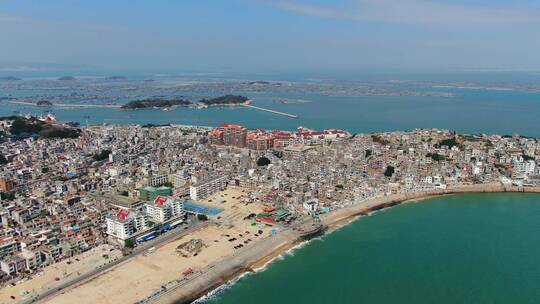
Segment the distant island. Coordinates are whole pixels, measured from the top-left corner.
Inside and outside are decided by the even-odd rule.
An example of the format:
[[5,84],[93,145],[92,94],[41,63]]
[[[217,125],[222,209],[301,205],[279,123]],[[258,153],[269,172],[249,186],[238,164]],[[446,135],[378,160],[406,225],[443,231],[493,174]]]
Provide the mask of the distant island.
[[128,78],[124,76],[110,76],[105,79],[109,80],[127,80]]
[[58,80],[63,81],[69,81],[78,80],[75,77],[71,76],[65,76],[58,78]]
[[131,101],[121,106],[121,109],[133,110],[134,109],[161,108],[167,108],[180,106],[184,107],[193,106],[200,107],[219,106],[242,105],[249,103],[249,98],[244,96],[230,95],[226,95],[208,99],[202,99],[198,101],[192,101],[183,97],[170,99],[158,98],[151,98]]
[[280,86],[283,84],[280,82],[272,82],[260,80],[256,80],[258,81],[251,81],[246,83],[246,84],[251,85],[262,85],[260,86],[273,85]]
[[171,99],[167,100],[168,99],[154,98],[150,98],[146,99],[138,100],[131,101],[121,106],[121,109],[134,109],[157,108],[164,108],[176,106],[188,106],[192,104],[192,102],[186,99],[180,98]]
[[0,77],[0,81],[18,81],[22,79],[16,77],[10,76],[6,77]]
[[53,106],[53,105],[50,101],[46,100],[41,100],[37,102],[36,105],[40,107],[48,107]]
[[235,105],[244,104],[248,103],[249,100],[250,99],[244,96],[232,95],[226,95],[224,96],[218,97],[210,99],[203,99],[199,101],[199,102],[208,106],[225,105]]

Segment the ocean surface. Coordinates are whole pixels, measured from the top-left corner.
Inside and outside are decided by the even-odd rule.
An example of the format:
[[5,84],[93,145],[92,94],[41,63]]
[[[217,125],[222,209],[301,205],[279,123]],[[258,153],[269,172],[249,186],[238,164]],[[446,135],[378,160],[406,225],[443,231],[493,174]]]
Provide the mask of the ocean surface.
[[[202,109],[180,108],[167,112],[151,109],[132,111],[104,108],[71,109],[53,108],[49,110],[59,119],[92,124],[112,123],[119,124],[175,124],[216,126],[224,122],[236,123],[251,128],[259,128],[293,130],[300,126],[316,129],[341,128],[354,133],[403,130],[410,130],[418,128],[442,128],[469,134],[498,134],[505,135],[518,134],[540,138],[540,128],[537,121],[540,116],[540,93],[515,90],[511,91],[491,89],[430,86],[429,82],[419,86],[404,86],[403,91],[413,90],[417,92],[433,91],[456,94],[456,97],[418,96],[337,95],[318,93],[307,93],[243,92],[239,91],[227,92],[233,94],[243,94],[253,99],[255,105],[297,115],[298,119],[291,118],[247,108],[218,108]],[[41,90],[0,90],[0,96],[23,97],[52,94],[65,95],[68,103],[71,91],[57,87]],[[15,113],[42,115],[47,109],[32,106],[10,104],[5,101],[0,101],[0,116],[11,115]],[[484,76],[475,78],[479,84],[483,78],[492,88],[502,81],[497,74],[490,74],[489,79]],[[158,82],[165,87],[180,83],[176,78],[164,78]],[[301,82],[317,83],[326,79],[301,78],[288,77]],[[503,74],[511,80],[518,84],[525,76]],[[126,91],[112,92],[106,88],[94,94],[126,94]],[[526,78],[532,83],[538,83],[539,75],[535,74]],[[283,99],[308,101],[300,103],[284,103],[277,101]],[[81,92],[92,95],[93,85]],[[467,79],[473,76],[462,75],[460,79]],[[257,79],[258,75],[251,75],[251,79]],[[372,79],[377,87],[380,83]],[[433,74],[430,79],[438,79]],[[115,87],[115,91],[125,88]],[[331,81],[337,81],[335,76]],[[191,95],[202,94],[198,92]]]
[[494,303],[540,303],[540,194],[467,194],[434,198],[413,204],[405,204],[364,217],[318,240],[313,241],[269,265],[265,271],[243,277],[239,281],[213,296],[206,304],[240,304],[309,303],[313,304],[368,303],[386,304],[405,303],[417,304]]

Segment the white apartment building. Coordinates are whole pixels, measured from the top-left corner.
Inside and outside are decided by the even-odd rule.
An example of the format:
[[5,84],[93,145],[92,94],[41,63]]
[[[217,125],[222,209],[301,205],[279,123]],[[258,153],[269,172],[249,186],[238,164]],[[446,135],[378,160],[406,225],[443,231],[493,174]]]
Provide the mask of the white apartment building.
[[25,271],[27,268],[26,264],[26,260],[19,256],[15,255],[13,256],[8,256],[4,258],[4,259],[0,261],[0,269],[5,273],[10,275],[14,274],[18,272]]
[[432,184],[433,182],[433,177],[431,176],[426,176],[422,177],[421,181],[426,184]]
[[201,180],[194,184],[190,188],[190,199],[195,200],[203,199],[208,196],[216,192],[221,191],[225,189],[227,184],[227,179],[225,176],[221,176],[215,175],[217,176],[212,176]]
[[40,266],[42,262],[43,262],[41,253],[38,251],[39,252],[34,252],[29,250],[23,249],[20,255],[20,256],[26,260],[26,267],[28,271],[34,270]]
[[318,199],[313,198],[313,199],[308,200],[303,203],[303,207],[305,212],[309,214],[313,214],[317,211],[319,203]]
[[107,227],[107,234],[116,238],[123,240],[125,240],[129,238],[139,231],[142,231],[148,228],[148,217],[146,214],[142,213],[131,212],[123,209],[118,211],[116,215],[107,217],[106,219]]
[[55,183],[55,191],[57,194],[61,194],[68,191],[66,190],[68,190],[66,185],[59,181]]
[[530,161],[518,161],[514,162],[514,178],[525,178],[529,175],[533,174],[535,171],[536,163],[532,160],[528,160]]
[[173,199],[161,196],[158,196],[153,202],[149,202],[144,205],[145,211],[153,222],[159,223],[163,223],[172,219],[177,218],[184,217],[185,213],[183,209],[183,201]]
[[173,184],[175,188],[179,188],[183,186],[188,182],[188,177],[183,173],[185,172],[179,172],[173,175]]
[[163,185],[168,182],[168,178],[167,175],[163,174],[159,174],[161,175],[153,175],[149,177],[148,181],[148,185],[153,187],[157,187]]
[[412,176],[408,176],[404,178],[405,188],[410,189],[412,189],[414,186],[414,177]]

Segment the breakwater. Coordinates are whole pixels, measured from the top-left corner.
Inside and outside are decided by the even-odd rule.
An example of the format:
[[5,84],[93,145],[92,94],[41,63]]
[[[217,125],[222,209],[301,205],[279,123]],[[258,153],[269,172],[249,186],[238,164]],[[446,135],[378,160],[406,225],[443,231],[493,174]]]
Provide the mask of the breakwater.
[[292,118],[298,118],[298,116],[296,115],[278,111],[260,107],[251,105],[252,104],[244,104],[241,106],[267,112],[284,116]]

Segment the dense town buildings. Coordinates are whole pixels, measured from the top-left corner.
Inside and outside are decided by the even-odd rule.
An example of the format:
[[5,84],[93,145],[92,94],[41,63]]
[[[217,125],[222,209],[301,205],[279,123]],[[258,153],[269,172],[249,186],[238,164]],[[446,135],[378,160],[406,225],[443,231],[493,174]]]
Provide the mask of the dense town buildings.
[[[540,185],[540,141],[531,138],[490,135],[461,135],[448,131],[435,129],[352,135],[342,130],[317,131],[301,128],[295,131],[251,130],[233,124],[224,124],[215,129],[179,126],[150,127],[107,125],[86,127],[78,139],[40,139],[31,137],[19,140],[6,140],[0,147],[0,152],[8,162],[0,168],[1,207],[0,212],[0,268],[5,282],[108,242],[118,244],[172,221],[181,220],[184,216],[183,204],[189,198],[196,201],[234,184],[249,190],[247,200],[274,206],[289,213],[316,215],[385,195],[426,191],[462,184],[500,183],[527,186]],[[103,151],[111,151],[104,160],[96,160],[93,156]]]

